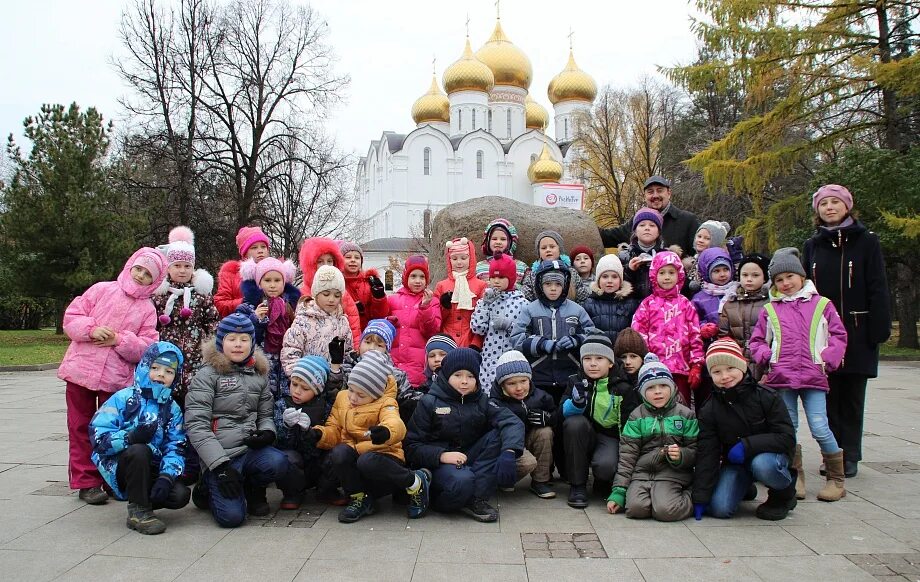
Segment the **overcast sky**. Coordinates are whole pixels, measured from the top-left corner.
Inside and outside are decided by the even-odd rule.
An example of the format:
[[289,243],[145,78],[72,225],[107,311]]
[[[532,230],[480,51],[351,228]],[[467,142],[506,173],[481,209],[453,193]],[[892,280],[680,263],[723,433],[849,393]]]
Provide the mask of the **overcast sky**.
[[[413,128],[410,112],[413,101],[429,87],[432,57],[436,57],[438,77],[462,52],[467,14],[473,48],[478,49],[490,35],[495,23],[495,0],[456,2],[412,0],[314,0],[312,4],[328,22],[331,33],[330,39],[340,59],[337,68],[352,75],[346,105],[335,111],[329,128],[344,149],[361,156],[383,130],[406,132]],[[119,50],[116,31],[124,2],[113,0],[31,0],[27,2],[4,2],[0,31],[0,135],[21,137],[23,117],[36,113],[43,102],[94,106],[118,125],[123,115],[116,101],[126,90],[108,62]],[[629,86],[645,73],[654,75],[657,67],[690,62],[695,54],[695,40],[690,29],[691,3],[686,0],[614,0],[602,3],[595,0],[505,0],[501,2],[502,25],[509,38],[531,58],[534,74],[530,94],[552,112],[546,93],[547,84],[566,64],[570,26],[574,33],[574,47],[577,64],[595,78],[599,85]]]

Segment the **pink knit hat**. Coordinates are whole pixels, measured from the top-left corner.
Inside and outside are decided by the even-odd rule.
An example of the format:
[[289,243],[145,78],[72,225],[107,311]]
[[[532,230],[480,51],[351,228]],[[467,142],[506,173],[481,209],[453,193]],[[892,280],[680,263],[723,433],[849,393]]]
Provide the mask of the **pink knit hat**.
[[248,251],[252,245],[258,242],[262,242],[270,247],[270,241],[260,227],[254,226],[245,226],[240,228],[236,236],[236,243],[240,253],[241,257],[245,257]]
[[178,262],[189,262],[194,268],[195,260],[194,233],[187,227],[183,226],[179,226],[172,229],[169,234],[168,243],[166,253],[167,263],[171,265]]
[[257,263],[252,259],[248,259],[242,262],[240,268],[240,275],[243,280],[253,280],[258,284],[267,273],[273,271],[281,274],[286,284],[293,283],[295,272],[295,266],[293,262],[289,260],[280,260],[273,257],[267,257]]
[[853,198],[848,189],[843,186],[835,184],[828,184],[821,187],[813,194],[812,203],[813,208],[816,212],[821,201],[826,198],[831,197],[835,197],[841,200],[845,205],[848,212],[853,208]]

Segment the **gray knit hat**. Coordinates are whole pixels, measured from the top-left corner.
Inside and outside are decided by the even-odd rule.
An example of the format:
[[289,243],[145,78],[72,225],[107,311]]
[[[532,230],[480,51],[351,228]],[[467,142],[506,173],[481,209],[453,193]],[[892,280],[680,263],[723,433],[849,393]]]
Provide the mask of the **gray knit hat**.
[[613,350],[613,345],[610,339],[604,334],[593,334],[586,337],[580,349],[580,358],[584,358],[589,355],[597,355],[608,359],[613,363],[617,362]]
[[774,254],[769,264],[769,275],[772,282],[779,274],[786,273],[794,273],[806,278],[805,271],[801,261],[798,249],[791,247],[785,247],[777,250]]
[[532,370],[530,364],[522,353],[516,350],[511,350],[504,353],[498,358],[495,373],[495,381],[499,386],[507,379],[518,377],[525,377],[532,380]]
[[643,365],[638,372],[638,384],[637,389],[643,399],[645,399],[645,391],[650,387],[657,384],[665,384],[671,387],[673,399],[676,386],[672,374],[665,364],[663,364],[655,354],[650,352],[645,356]]
[[535,237],[535,250],[538,257],[540,256],[540,241],[544,238],[548,237],[553,239],[557,244],[559,248],[560,256],[565,254],[565,250],[562,236],[558,232],[551,230],[543,230]]
[[730,225],[726,222],[722,222],[713,220],[706,220],[698,228],[696,233],[703,229],[707,230],[709,232],[711,239],[710,248],[722,247],[730,229]]
[[388,383],[388,376],[394,373],[386,355],[375,350],[370,350],[364,354],[352,369],[348,377],[347,383],[377,400],[383,395]]

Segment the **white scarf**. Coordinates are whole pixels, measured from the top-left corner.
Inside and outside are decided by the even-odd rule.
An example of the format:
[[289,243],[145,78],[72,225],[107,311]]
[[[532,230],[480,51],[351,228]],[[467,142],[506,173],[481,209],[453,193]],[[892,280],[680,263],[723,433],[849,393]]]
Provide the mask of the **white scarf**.
[[192,288],[192,286],[186,286],[182,288],[169,287],[168,290],[169,296],[165,305],[163,315],[171,316],[172,311],[176,300],[181,294],[183,297],[183,307],[189,310]]
[[460,272],[453,272],[453,276],[455,281],[455,285],[451,301],[452,303],[456,303],[459,309],[468,310],[473,310],[473,300],[475,296],[471,290],[468,283],[467,276],[468,270]]

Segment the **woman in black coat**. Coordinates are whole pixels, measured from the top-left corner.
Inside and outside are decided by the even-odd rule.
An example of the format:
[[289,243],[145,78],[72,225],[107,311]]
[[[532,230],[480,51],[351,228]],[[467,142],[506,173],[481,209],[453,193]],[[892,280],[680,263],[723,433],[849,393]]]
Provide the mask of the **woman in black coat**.
[[807,275],[814,283],[819,293],[832,301],[844,323],[848,334],[845,357],[842,366],[829,375],[830,390],[827,396],[827,412],[830,427],[845,454],[845,471],[848,478],[856,475],[858,462],[863,457],[861,451],[867,379],[877,377],[879,353],[879,346],[890,338],[891,316],[885,267],[878,236],[851,215],[854,198],[844,186],[830,184],[823,186],[813,195],[813,207],[816,213],[817,232],[805,243],[804,260]]

